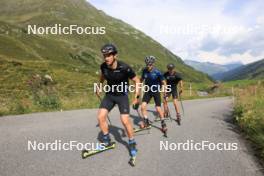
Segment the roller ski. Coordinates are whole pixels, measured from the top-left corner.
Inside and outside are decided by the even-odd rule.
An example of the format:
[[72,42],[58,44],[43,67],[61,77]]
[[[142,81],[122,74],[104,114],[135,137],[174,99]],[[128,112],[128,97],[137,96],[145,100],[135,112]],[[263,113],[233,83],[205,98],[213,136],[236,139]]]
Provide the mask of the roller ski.
[[135,133],[146,130],[150,130],[151,128],[151,126],[147,126],[149,127],[139,128],[134,128],[134,133]]
[[81,154],[83,160],[84,159],[86,158],[100,153],[111,149],[114,149],[116,144],[115,142],[113,142],[109,143],[108,145],[106,145],[103,143],[98,149],[92,150],[83,150]]
[[134,133],[136,133],[142,131],[151,129],[151,125],[149,121],[149,119],[145,118],[144,119],[144,120],[141,125],[140,128],[134,129]]
[[[165,120],[170,120],[170,118],[168,114],[167,117],[165,113],[164,118],[163,120],[167,121]],[[157,116],[154,120],[156,122],[157,122],[161,121],[160,117]]]
[[130,159],[128,163],[133,167],[136,165],[136,153],[137,155],[136,142],[133,140],[129,140],[129,144],[128,142],[129,146],[129,149],[131,158]]
[[101,144],[97,149],[93,150],[83,150],[82,153],[82,158],[84,159],[90,156],[103,152],[108,150],[116,148],[115,147],[116,142],[115,144],[115,142],[111,142],[111,140],[109,134],[105,134],[107,135],[103,135],[102,142]]

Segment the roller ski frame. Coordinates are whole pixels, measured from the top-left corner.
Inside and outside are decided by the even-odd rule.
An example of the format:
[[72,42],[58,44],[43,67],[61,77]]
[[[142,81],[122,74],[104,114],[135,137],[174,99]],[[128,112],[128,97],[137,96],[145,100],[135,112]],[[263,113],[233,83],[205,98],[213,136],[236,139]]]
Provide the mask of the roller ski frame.
[[115,148],[116,144],[115,142],[111,142],[111,145],[108,146],[103,149],[89,150],[83,150],[81,154],[83,160],[84,159],[85,159],[89,157],[103,152],[108,150],[113,149]]
[[[154,122],[160,122],[161,120],[159,117],[156,117],[154,120]],[[163,120],[168,121],[166,120],[171,120],[170,116],[163,119]]]
[[146,130],[150,130],[152,126],[150,124],[150,126],[143,128],[134,128],[134,133],[135,133]]

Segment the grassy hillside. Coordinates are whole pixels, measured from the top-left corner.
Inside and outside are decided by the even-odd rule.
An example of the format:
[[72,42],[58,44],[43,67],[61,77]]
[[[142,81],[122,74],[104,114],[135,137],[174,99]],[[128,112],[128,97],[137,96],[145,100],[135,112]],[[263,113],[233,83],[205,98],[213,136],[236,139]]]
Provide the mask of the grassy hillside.
[[264,59],[261,60],[247,65],[242,66],[238,68],[222,74],[219,78],[220,79],[224,81],[238,80],[249,79],[263,79],[264,77]]
[[[172,62],[176,64],[177,70],[183,74],[186,81],[210,83],[210,78],[206,75],[194,70],[190,67],[184,64],[182,60],[145,34],[120,20],[112,18],[101,11],[99,11],[84,0],[1,0],[0,13],[0,67],[1,71],[0,82],[1,105],[0,114],[19,113],[50,110],[53,109],[69,109],[89,107],[94,107],[98,102],[94,96],[92,91],[93,87],[92,84],[97,81],[99,66],[102,61],[100,50],[101,46],[107,42],[111,42],[117,45],[120,59],[130,64],[138,73],[144,67],[144,57],[147,55],[153,55],[157,57],[157,67],[164,70],[168,62]],[[76,24],[80,26],[102,26],[106,27],[106,35],[100,35],[27,35],[27,26],[28,24],[43,26],[52,26],[55,24],[62,24],[62,26],[68,26],[72,24]],[[50,84],[46,85],[45,75],[51,76],[53,81]]]
[[240,87],[236,87],[235,90],[235,106],[234,115],[236,119],[236,121],[240,128],[244,133],[247,137],[252,142],[257,153],[257,156],[261,158],[263,162],[264,156],[264,101],[264,84],[263,80],[259,81],[255,84],[251,84],[247,86]]

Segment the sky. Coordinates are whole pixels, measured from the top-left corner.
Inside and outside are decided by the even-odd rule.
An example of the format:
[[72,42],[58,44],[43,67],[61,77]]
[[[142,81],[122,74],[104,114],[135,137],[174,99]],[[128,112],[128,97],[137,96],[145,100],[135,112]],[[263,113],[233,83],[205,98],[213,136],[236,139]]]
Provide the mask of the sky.
[[253,62],[264,58],[264,0],[184,0],[110,0],[87,0],[98,9],[102,10],[109,15],[122,20],[140,30],[150,36],[184,60],[188,59],[203,62],[211,62],[220,64],[224,64],[236,62],[241,62],[245,64]]

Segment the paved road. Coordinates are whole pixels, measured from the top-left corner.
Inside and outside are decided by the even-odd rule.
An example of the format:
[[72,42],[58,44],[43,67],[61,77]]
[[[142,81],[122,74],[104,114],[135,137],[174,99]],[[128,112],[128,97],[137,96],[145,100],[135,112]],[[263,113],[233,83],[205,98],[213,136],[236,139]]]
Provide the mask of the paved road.
[[[96,119],[96,109],[46,113],[38,113],[27,115],[0,117],[0,176],[24,176],[49,175],[59,176],[66,175],[77,176],[81,175],[86,176],[107,176],[111,175],[115,176],[150,175],[160,175],[167,176],[171,175],[188,176],[244,176],[263,175],[261,167],[257,164],[248,147],[232,125],[229,116],[231,111],[232,103],[229,98],[218,98],[214,99],[184,101],[185,115],[182,126],[177,126],[175,122],[168,122],[169,134],[169,138],[165,139],[160,132],[156,128],[151,129],[150,134],[143,132],[136,136],[139,150],[137,164],[135,168],[130,167],[127,163],[129,156],[125,144],[127,138],[123,136],[117,109],[113,110],[110,115],[112,122],[115,126],[111,127],[112,136],[117,142],[117,148],[84,160],[80,156],[80,151],[76,150],[70,151],[27,151],[28,141],[47,142],[53,142],[60,139],[62,142],[77,141],[82,143],[91,142],[95,142],[99,131]],[[160,141],[168,141],[168,143],[175,146],[176,143],[183,143],[190,139],[195,142],[208,141],[216,143],[238,143],[238,150],[234,151],[208,151],[160,150]],[[132,118],[134,122],[138,121],[137,113],[132,109]],[[153,110],[153,105],[150,108],[150,118],[154,119]],[[171,112],[174,109],[170,105]]]

